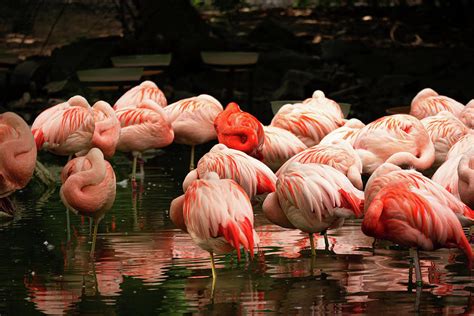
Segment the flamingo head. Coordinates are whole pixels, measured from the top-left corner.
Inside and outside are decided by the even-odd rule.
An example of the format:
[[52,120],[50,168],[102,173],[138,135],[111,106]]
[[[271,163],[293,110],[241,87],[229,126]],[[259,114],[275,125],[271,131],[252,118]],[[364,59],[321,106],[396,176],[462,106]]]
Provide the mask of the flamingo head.
[[241,111],[239,107],[236,103],[230,103],[225,110],[218,115],[215,120],[214,123],[219,142],[226,145],[227,147],[242,151],[260,160],[263,158],[261,151],[262,151],[264,139],[264,132],[262,124],[254,116],[249,113]]
[[94,133],[92,139],[92,145],[97,148],[101,149],[105,157],[110,158],[114,155],[119,138],[120,134],[120,123],[116,116],[115,112],[109,104],[103,101],[99,101],[94,104],[93,108],[95,125]]

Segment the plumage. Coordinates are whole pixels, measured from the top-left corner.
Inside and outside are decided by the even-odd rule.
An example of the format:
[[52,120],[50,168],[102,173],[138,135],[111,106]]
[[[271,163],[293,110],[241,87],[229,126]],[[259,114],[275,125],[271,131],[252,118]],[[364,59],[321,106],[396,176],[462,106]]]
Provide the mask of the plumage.
[[67,101],[51,107],[40,113],[33,123],[31,129],[38,149],[43,148],[53,153],[60,155],[71,155],[75,154],[82,155],[86,153],[91,147],[92,137],[95,129],[93,111],[86,99],[80,96],[74,96]]
[[275,171],[291,157],[307,148],[308,147],[294,135],[286,130],[272,126],[263,126],[265,137],[262,153],[263,158],[262,161],[273,170]]
[[292,157],[277,171],[276,175],[278,176],[286,172],[286,171],[295,161],[303,164],[312,163],[316,163],[328,165],[334,168],[346,176],[357,189],[362,189],[362,181],[361,177],[362,169],[362,163],[356,152],[350,144],[343,140],[337,140],[329,144],[321,144],[308,148]]
[[474,140],[474,133],[470,131],[470,132],[461,137],[458,141],[454,143],[449,150],[446,157],[446,160],[453,158],[468,152],[469,151],[473,148]]
[[239,184],[250,198],[252,198],[257,195],[275,191],[275,184],[277,179],[275,175],[265,164],[241,151],[226,147],[224,144],[217,144],[207,153],[200,159],[195,170],[191,171],[186,177],[183,182],[183,189],[185,193],[189,187],[196,179],[202,179],[208,174],[212,172],[217,173],[221,179],[232,179]]
[[99,101],[92,106],[95,127],[91,142],[91,147],[97,147],[102,150],[103,153],[106,158],[110,158],[114,155],[120,136],[121,126],[114,110],[107,102]]
[[167,107],[167,102],[166,98],[164,94],[153,81],[144,81],[139,85],[132,88],[126,92],[117,100],[114,106],[114,110],[119,110],[125,108],[131,107],[135,107],[141,103],[146,100],[152,100],[158,105],[162,107]]
[[368,124],[359,131],[353,145],[362,160],[364,173],[370,174],[379,166],[386,161],[400,166],[405,165],[421,170],[429,168],[432,164],[434,160],[434,146],[427,131],[421,122],[413,116],[404,114],[396,114],[382,117]]
[[474,129],[474,99],[472,99],[464,108],[459,114],[459,119],[468,127],[472,129]]
[[404,170],[397,166],[389,163],[385,163],[376,170],[369,179],[366,185],[365,192],[365,210],[367,211],[375,197],[383,188],[391,184],[405,184],[423,191],[430,195],[434,196],[441,203],[447,207],[456,215],[463,226],[469,226],[474,225],[474,211],[472,210],[454,196],[441,185],[423,175],[415,170]]
[[418,93],[414,98],[411,103],[410,114],[421,120],[427,117],[436,115],[442,111],[448,111],[457,116],[463,111],[464,105],[451,98],[444,96],[438,95],[438,93],[433,90],[429,88],[425,88]]
[[333,100],[326,97],[323,91],[319,90],[315,90],[310,98],[305,99],[302,103],[308,105],[314,106],[319,109],[323,109],[323,110],[331,113],[335,117],[339,119],[344,119],[344,115],[338,103]]
[[170,214],[173,221],[179,219],[178,227],[184,224],[187,231],[196,244],[203,249],[210,252],[214,279],[215,273],[213,253],[222,254],[236,249],[240,260],[240,246],[249,251],[252,258],[255,245],[259,243],[258,236],[253,228],[254,220],[252,207],[249,198],[243,189],[234,181],[230,179],[220,179],[216,173],[211,172],[203,178],[192,182],[183,197],[179,197],[172,202],[170,209]]
[[296,135],[306,146],[310,147],[317,144],[328,134],[332,131],[344,125],[344,119],[337,116],[335,116],[333,111],[326,110],[322,107],[313,106],[310,104],[297,103],[295,104],[288,104],[281,107],[272,120],[270,125],[284,129]]
[[264,142],[264,134],[263,125],[254,116],[247,112],[242,111],[237,103],[232,102],[228,104],[223,112],[219,113],[214,122],[214,126],[218,137],[219,142],[227,146],[227,147],[242,151],[258,159],[262,159],[261,153]]
[[447,154],[451,147],[462,137],[469,132],[469,129],[455,116],[451,113],[446,111],[443,111],[434,116],[427,117],[421,120],[422,123],[428,132],[435,147],[435,160],[432,167],[437,167],[443,163],[446,159]]
[[358,132],[366,125],[359,120],[354,118],[346,121],[344,125],[334,130],[325,136],[320,142],[320,144],[329,144],[336,140],[347,140],[352,146],[358,134]]

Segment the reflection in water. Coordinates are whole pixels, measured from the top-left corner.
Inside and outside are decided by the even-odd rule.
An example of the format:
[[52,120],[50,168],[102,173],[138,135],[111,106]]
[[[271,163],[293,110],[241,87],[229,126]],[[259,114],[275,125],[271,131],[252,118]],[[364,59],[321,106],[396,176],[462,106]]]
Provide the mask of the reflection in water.
[[[57,190],[41,198],[41,192],[26,191],[16,198],[23,211],[20,219],[0,229],[0,236],[4,242],[0,245],[0,287],[8,290],[0,290],[0,313],[26,314],[39,311],[46,314],[106,314],[195,313],[230,314],[274,312],[289,314],[325,313],[332,314],[372,313],[377,314],[408,314],[418,310],[421,314],[436,313],[467,315],[474,312],[472,297],[474,282],[459,252],[452,249],[420,254],[425,285],[418,293],[408,282],[408,251],[383,242],[378,245],[373,256],[371,246],[373,239],[362,235],[359,221],[349,221],[340,229],[328,234],[331,248],[326,252],[323,238],[317,235],[317,257],[311,260],[308,236],[296,230],[287,230],[268,223],[258,207],[255,211],[256,229],[261,241],[258,252],[253,261],[242,259],[239,263],[235,254],[216,257],[218,275],[213,296],[211,274],[208,253],[195,246],[188,235],[174,228],[169,220],[168,211],[171,199],[181,194],[179,179],[184,178],[185,170],[171,170],[180,162],[179,157],[171,156],[168,161],[160,157],[147,163],[146,177],[133,194],[130,186],[117,188],[116,204],[100,223],[95,259],[89,257],[90,242],[88,221],[81,222],[81,217],[71,217],[71,240],[67,241],[66,218]],[[115,164],[118,181],[124,180],[130,166],[118,160]]]

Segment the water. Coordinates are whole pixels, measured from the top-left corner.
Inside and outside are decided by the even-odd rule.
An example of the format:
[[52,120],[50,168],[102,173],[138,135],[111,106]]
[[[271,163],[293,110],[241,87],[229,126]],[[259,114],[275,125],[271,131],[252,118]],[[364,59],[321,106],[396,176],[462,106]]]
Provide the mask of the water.
[[[15,195],[20,214],[14,221],[1,223],[0,233],[0,314],[130,314],[135,315],[155,313],[242,314],[252,313],[317,314],[404,314],[415,313],[474,314],[473,301],[474,281],[464,263],[463,255],[458,250],[443,250],[421,253],[423,275],[425,284],[421,292],[411,288],[408,282],[408,251],[387,243],[380,243],[373,254],[371,245],[373,240],[363,235],[358,221],[347,222],[341,229],[329,233],[331,249],[324,251],[324,239],[318,237],[318,251],[315,260],[310,256],[308,235],[296,231],[286,230],[270,224],[263,216],[261,209],[255,208],[256,227],[261,239],[260,251],[252,261],[237,261],[236,255],[217,256],[218,280],[213,288],[208,254],[195,246],[188,235],[177,230],[169,220],[168,212],[170,201],[181,193],[180,187],[188,161],[189,150],[185,147],[173,146],[155,157],[149,159],[145,166],[146,176],[139,192],[133,195],[130,186],[118,187],[115,205],[100,223],[95,259],[89,259],[90,240],[88,219],[71,214],[71,236],[68,242],[65,210],[59,198],[58,188],[47,193],[38,183],[33,183],[25,190]],[[113,162],[118,180],[126,179],[131,165],[123,155],[118,155]],[[40,158],[51,166],[65,162],[48,154],[43,154]],[[202,154],[209,148],[200,148]]]

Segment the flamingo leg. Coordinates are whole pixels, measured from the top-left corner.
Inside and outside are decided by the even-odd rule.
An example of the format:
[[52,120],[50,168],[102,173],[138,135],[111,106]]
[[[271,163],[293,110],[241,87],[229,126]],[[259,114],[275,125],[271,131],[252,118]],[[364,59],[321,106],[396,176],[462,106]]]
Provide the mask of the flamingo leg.
[[139,153],[133,152],[133,156],[132,173],[132,181],[135,182],[136,180],[136,170],[137,164],[138,154]]
[[212,252],[210,252],[211,263],[212,271],[213,280],[215,280],[217,276],[216,273],[214,257]]
[[191,145],[191,149],[190,164],[189,169],[191,172],[194,168],[195,169],[194,161],[195,157],[195,145]]
[[411,250],[415,266],[416,284],[417,287],[421,287],[422,285],[422,277],[420,264],[419,259],[418,249],[414,249],[412,250]]
[[94,256],[96,240],[98,228],[99,222],[99,220],[95,220],[94,230],[93,235],[92,245],[90,255],[92,257]]
[[327,234],[327,231],[324,231],[323,233],[325,244],[325,249],[328,250],[329,248],[329,242]]
[[92,218],[89,217],[89,238],[92,234],[92,220],[93,222]]
[[373,256],[375,253],[375,249],[377,244],[377,240],[375,237],[374,240],[372,244],[372,250]]
[[70,219],[69,210],[70,209],[66,208],[66,217],[67,233],[67,242],[70,242],[71,237],[70,226]]
[[316,253],[315,246],[313,233],[309,233],[310,243],[311,248],[311,252],[312,256],[316,256]]
[[413,257],[411,255],[411,248],[410,250],[409,267],[408,287],[408,288],[411,293],[413,278]]
[[145,175],[144,168],[144,161],[141,154],[139,155],[140,157],[139,163],[140,167],[140,171],[141,179],[143,180]]

